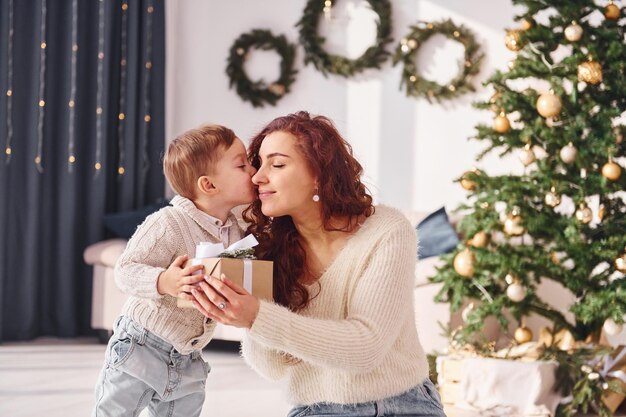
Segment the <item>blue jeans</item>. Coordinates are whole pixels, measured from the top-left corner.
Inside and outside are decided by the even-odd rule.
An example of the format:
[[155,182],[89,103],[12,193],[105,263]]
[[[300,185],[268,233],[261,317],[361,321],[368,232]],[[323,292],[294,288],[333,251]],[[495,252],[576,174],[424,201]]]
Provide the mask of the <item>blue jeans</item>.
[[309,406],[297,406],[290,411],[287,417],[316,417],[320,416],[329,417],[337,416],[364,417],[383,417],[400,416],[423,417],[429,416],[436,417],[445,417],[439,394],[431,381],[427,378],[424,382],[405,392],[396,396],[377,401],[354,404],[317,403]]
[[150,416],[185,417],[199,416],[205,399],[205,383],[210,369],[208,364],[202,359],[200,351],[185,355],[180,354],[169,343],[146,330],[131,320],[122,316],[115,323],[113,335],[108,344],[105,355],[105,362],[96,386],[96,403],[92,417],[119,416],[136,416],[148,406]]

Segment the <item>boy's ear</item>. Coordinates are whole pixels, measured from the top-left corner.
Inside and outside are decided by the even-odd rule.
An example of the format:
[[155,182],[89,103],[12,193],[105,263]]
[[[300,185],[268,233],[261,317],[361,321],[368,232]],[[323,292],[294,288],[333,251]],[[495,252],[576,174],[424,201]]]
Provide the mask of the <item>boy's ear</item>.
[[216,193],[217,191],[216,187],[214,185],[211,180],[208,176],[202,176],[198,178],[197,182],[197,186],[201,193],[208,195],[212,195]]

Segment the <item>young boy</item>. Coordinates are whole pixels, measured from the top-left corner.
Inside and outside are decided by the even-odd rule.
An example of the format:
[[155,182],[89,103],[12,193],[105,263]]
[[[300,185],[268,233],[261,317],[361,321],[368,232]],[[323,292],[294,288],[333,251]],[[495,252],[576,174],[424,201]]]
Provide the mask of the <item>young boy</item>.
[[115,278],[117,285],[130,296],[114,326],[114,333],[107,347],[104,366],[96,386],[96,402],[93,417],[135,415],[150,406],[150,415],[191,417],[200,415],[205,396],[205,383],[210,367],[201,357],[201,352],[211,339],[216,324],[206,318],[196,309],[177,308],[176,297],[191,299],[192,286],[203,279],[203,275],[194,275],[202,266],[183,267],[190,254],[194,255],[197,243],[204,241],[229,245],[242,238],[242,232],[231,210],[237,206],[250,203],[256,198],[251,178],[256,171],[248,162],[245,147],[230,129],[216,125],[205,125],[182,134],[169,144],[164,159],[164,173],[171,187],[178,195],[173,198],[169,206],[148,217],[133,235],[116,265]]

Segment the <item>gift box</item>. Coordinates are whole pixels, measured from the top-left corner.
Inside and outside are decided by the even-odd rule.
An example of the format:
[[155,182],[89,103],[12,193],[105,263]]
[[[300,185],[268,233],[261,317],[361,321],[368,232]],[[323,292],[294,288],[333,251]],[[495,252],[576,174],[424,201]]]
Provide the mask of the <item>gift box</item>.
[[556,382],[555,371],[558,363],[550,361],[537,361],[529,362],[514,360],[477,357],[448,357],[444,356],[437,359],[437,365],[439,376],[440,393],[444,404],[479,413],[486,412],[494,412],[499,415],[523,415],[552,416],[562,397],[554,390]]
[[[187,261],[185,267],[191,265],[203,265],[203,271],[198,271],[197,274],[205,274],[219,279],[223,273],[228,279],[241,286],[253,295],[265,300],[273,301],[273,262],[251,259],[252,247],[259,243],[250,235],[225,249],[222,244],[214,244],[203,242],[197,245],[195,257]],[[193,302],[178,297],[177,306],[181,308],[194,308]]]
[[[621,390],[626,392],[626,346],[618,346],[611,355],[608,355],[604,360],[602,374],[608,381],[621,387]],[[607,406],[613,414],[626,399],[626,395],[621,392],[614,391],[609,389],[604,392],[602,399],[606,406]]]
[[[273,301],[273,262],[267,261],[244,259],[218,258],[202,258],[200,262],[204,267],[204,274],[213,276],[218,278],[223,274],[232,281],[243,287],[253,295],[269,301]],[[193,308],[192,302],[178,297],[177,302],[177,306],[183,308]],[[195,260],[188,260],[188,264]]]
[[449,405],[453,405],[460,401],[461,397],[460,384],[463,374],[463,366],[462,359],[448,356],[439,356],[436,363],[438,376],[439,392],[441,397],[442,403]]

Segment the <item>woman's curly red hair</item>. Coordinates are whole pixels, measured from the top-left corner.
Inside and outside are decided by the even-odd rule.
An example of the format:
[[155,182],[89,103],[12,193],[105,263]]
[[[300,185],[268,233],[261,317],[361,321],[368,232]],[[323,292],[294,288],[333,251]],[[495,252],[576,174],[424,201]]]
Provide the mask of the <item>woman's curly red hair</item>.
[[[374,211],[371,197],[361,179],[363,168],[353,155],[352,148],[348,142],[344,140],[331,121],[323,116],[311,116],[308,112],[300,111],[273,120],[252,139],[247,152],[251,163],[258,170],[261,164],[259,151],[264,138],[272,132],[280,131],[289,133],[297,138],[297,146],[308,163],[313,174],[317,178],[323,226],[325,230],[340,230],[349,231],[360,216],[370,216]],[[309,296],[307,289],[300,281],[306,271],[306,258],[301,239],[290,216],[284,216],[271,218],[264,215],[261,210],[261,203],[258,199],[243,212],[244,219],[250,223],[248,231],[256,236],[259,242],[256,252],[257,258],[274,261],[274,298],[276,302],[295,311],[302,309],[308,304]],[[339,228],[331,226],[331,219],[347,218],[345,226]]]

